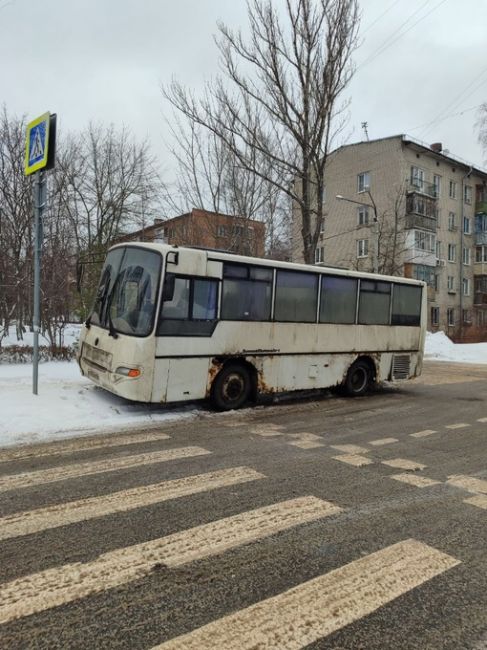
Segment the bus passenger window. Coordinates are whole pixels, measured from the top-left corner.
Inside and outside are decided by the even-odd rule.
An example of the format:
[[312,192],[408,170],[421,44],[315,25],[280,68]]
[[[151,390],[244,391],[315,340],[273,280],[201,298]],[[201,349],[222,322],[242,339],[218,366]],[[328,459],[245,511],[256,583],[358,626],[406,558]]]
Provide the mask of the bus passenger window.
[[298,322],[316,322],[317,298],[318,278],[315,274],[308,273],[278,270],[277,275],[275,306],[275,321]]
[[358,320],[359,324],[374,325],[374,324],[383,325],[388,325],[390,321],[390,309],[391,285],[389,282],[361,280],[360,287],[359,312],[359,316]]
[[173,292],[168,292],[168,299],[163,299],[157,331],[158,336],[211,336],[216,326],[218,283],[217,279],[207,279],[175,276],[167,273],[166,278],[167,286],[175,285]]
[[356,306],[358,281],[354,278],[331,276],[323,275],[321,279],[322,284],[320,308],[320,322],[325,323],[354,324],[356,315]]
[[420,326],[422,287],[416,286],[401,284],[394,284],[392,314],[392,325]]
[[271,268],[247,266],[234,264],[225,264],[223,275],[223,288],[221,318],[228,320],[242,320],[265,321],[270,319],[273,271]]
[[188,319],[189,311],[190,280],[186,278],[174,278],[174,289],[171,297],[167,300],[163,299],[162,314],[162,318],[181,319]]

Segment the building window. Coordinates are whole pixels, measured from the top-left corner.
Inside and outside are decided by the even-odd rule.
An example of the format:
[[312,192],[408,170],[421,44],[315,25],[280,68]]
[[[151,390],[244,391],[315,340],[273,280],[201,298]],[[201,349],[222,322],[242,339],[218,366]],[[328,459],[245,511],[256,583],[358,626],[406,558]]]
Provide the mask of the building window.
[[226,228],[224,225],[221,225],[217,226],[217,236],[220,237],[225,237],[226,235]]
[[453,292],[454,290],[454,276],[448,276],[447,281],[447,287],[449,292]]
[[436,255],[437,259],[440,259],[441,257],[441,241],[437,241],[436,244]]
[[434,282],[435,273],[434,272],[434,267],[423,265],[414,265],[413,276],[416,279],[427,283],[428,285],[433,286]]
[[452,231],[456,230],[456,226],[455,221],[456,221],[455,214],[454,212],[449,212],[448,223],[448,228],[451,232]]
[[465,296],[469,296],[470,294],[470,280],[467,278],[463,278],[463,295]]
[[462,256],[463,264],[469,266],[471,263],[471,252],[470,248],[468,248],[464,247]]
[[369,213],[368,206],[363,205],[365,206],[359,206],[357,209],[357,222],[359,226],[364,226],[369,224]]
[[457,195],[457,184],[455,181],[451,180],[449,182],[449,197],[453,199],[456,199]]
[[437,326],[439,325],[440,313],[440,308],[438,307],[431,307],[431,325],[433,326]]
[[370,188],[370,172],[363,172],[357,175],[357,184],[358,190],[357,188],[358,193],[368,191]]
[[423,190],[424,178],[424,170],[414,166],[411,166],[411,185],[419,190]]
[[437,293],[440,289],[440,278],[439,274],[435,273],[434,276],[434,282],[433,287],[434,285],[434,289]]
[[454,326],[455,323],[454,318],[454,309],[452,308],[448,308],[447,311],[447,318],[448,326]]
[[321,195],[322,201],[324,204],[326,201],[326,188],[325,185],[322,189]]
[[472,321],[470,311],[467,309],[463,309],[462,312],[462,317],[463,323],[468,324],[470,324]]
[[464,187],[464,201],[467,205],[472,203],[472,186],[466,185]]
[[448,244],[448,261],[451,262],[455,262],[456,260],[456,245],[454,244]]
[[360,258],[364,258],[368,256],[368,239],[362,239],[357,241],[357,257]]
[[319,264],[324,262],[324,248],[322,245],[321,247],[317,247],[315,250],[315,264]]
[[463,230],[464,234],[471,234],[471,219],[467,217],[464,217],[463,220]]
[[435,198],[439,198],[440,197],[441,187],[441,177],[438,175],[434,175],[433,178],[434,192]]
[[477,246],[476,249],[476,262],[487,262],[487,246]]
[[320,233],[321,235],[324,234],[325,230],[325,220],[323,217],[320,226]]
[[431,252],[435,252],[435,235],[424,231],[415,230],[415,249],[420,250]]

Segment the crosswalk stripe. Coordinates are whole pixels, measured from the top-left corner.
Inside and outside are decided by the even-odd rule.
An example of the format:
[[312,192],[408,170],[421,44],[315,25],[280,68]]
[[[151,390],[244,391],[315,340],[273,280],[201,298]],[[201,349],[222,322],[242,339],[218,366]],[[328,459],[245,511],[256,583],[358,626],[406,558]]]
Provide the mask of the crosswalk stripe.
[[169,439],[170,435],[159,432],[153,432],[151,433],[128,435],[119,435],[103,438],[77,439],[76,441],[60,442],[39,447],[32,445],[11,449],[6,449],[0,450],[0,462],[4,462],[14,460],[19,460],[33,457],[37,458],[46,456],[63,455],[83,451],[142,443]]
[[395,468],[404,470],[413,471],[421,470],[427,467],[427,466],[418,462],[406,459],[396,458],[397,459],[386,460],[380,461],[385,465]]
[[312,496],[293,499],[257,509],[205,524],[161,538],[106,553],[88,563],[74,563],[52,568],[11,581],[0,586],[0,624],[73,601],[129,582],[145,576],[157,565],[174,567],[215,555],[308,522],[339,513],[342,509],[331,503]]
[[448,477],[447,483],[456,487],[462,488],[469,492],[476,493],[480,493],[487,494],[487,480],[483,480],[472,477],[461,475],[453,475]]
[[263,601],[157,646],[152,650],[212,650],[216,648],[247,650],[262,648],[269,650],[298,650],[358,620],[436,576],[459,564],[458,560],[416,540],[410,539],[393,545],[304,583],[281,594]]
[[353,466],[360,467],[374,463],[370,458],[356,454],[344,454],[342,455],[332,457],[333,459]]
[[440,481],[433,480],[426,477],[418,476],[414,474],[398,474],[390,476],[392,479],[408,484],[412,485],[419,488],[430,487],[430,486],[440,484]]
[[200,447],[184,447],[173,449],[113,458],[107,458],[99,460],[80,463],[16,474],[0,476],[0,492],[15,489],[22,488],[90,475],[125,469],[133,467],[210,454],[211,452]]
[[370,445],[375,446],[381,446],[391,444],[398,442],[398,439],[390,437],[386,438],[385,438],[373,440],[369,442]]
[[445,424],[445,428],[453,430],[458,429],[465,428],[470,426],[470,424],[464,423],[454,423],[456,424],[446,425]]
[[424,430],[410,434],[411,437],[420,438],[429,436],[438,432],[435,430]]
[[142,486],[105,495],[78,500],[14,514],[0,518],[0,540],[26,535],[86,520],[105,516],[119,512],[123,512],[161,502],[220,488],[265,478],[263,474],[246,467],[236,467]]
[[359,454],[368,453],[369,450],[363,447],[353,444],[344,444],[342,445],[331,445],[331,449],[332,448],[344,454],[356,455]]
[[464,502],[465,503],[487,510],[487,496],[482,494],[479,494],[472,497],[465,499]]

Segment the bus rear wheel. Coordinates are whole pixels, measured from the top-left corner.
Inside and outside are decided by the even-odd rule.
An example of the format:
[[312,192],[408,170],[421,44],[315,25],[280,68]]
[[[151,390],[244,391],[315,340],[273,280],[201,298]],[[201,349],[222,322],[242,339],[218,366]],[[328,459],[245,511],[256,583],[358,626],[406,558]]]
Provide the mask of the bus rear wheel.
[[214,407],[221,411],[223,411],[241,408],[250,398],[252,386],[249,372],[243,365],[237,364],[229,364],[223,368],[214,381],[212,388],[212,393],[211,397]]
[[363,360],[358,360],[350,366],[344,384],[345,391],[350,396],[355,397],[363,395],[367,392],[370,387],[372,380],[372,371],[368,363]]

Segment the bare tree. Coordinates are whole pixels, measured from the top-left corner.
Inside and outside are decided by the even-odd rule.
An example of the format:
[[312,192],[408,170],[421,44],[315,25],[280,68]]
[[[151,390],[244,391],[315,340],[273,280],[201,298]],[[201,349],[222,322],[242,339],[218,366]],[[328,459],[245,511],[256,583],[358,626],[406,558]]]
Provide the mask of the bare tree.
[[[276,185],[241,166],[235,154],[223,140],[191,119],[182,120],[176,114],[170,126],[173,140],[170,150],[176,162],[176,181],[171,188],[166,189],[165,198],[165,212],[178,214],[195,208],[199,208],[217,213],[229,214],[239,218],[239,222],[243,219],[251,219],[263,222],[266,230],[266,250],[274,250],[279,239],[284,233],[286,216],[289,211],[288,202]],[[251,252],[252,242],[242,242],[241,237],[249,236],[250,229],[237,227],[224,242],[232,249],[241,250],[246,248]],[[219,220],[209,215],[205,222],[205,228],[212,238],[216,238]],[[252,159],[258,155],[258,151],[249,147],[247,158]],[[272,176],[274,170],[268,169],[268,175]]]
[[359,19],[357,0],[286,0],[284,19],[269,0],[249,0],[247,5],[250,31],[249,40],[220,23],[217,40],[224,77],[207,84],[204,96],[199,100],[175,80],[162,92],[175,108],[195,123],[209,129],[233,154],[239,167],[270,183],[297,204],[301,216],[304,260],[313,263],[323,217],[324,171],[330,146],[344,127],[346,103],[339,105],[338,101],[352,74],[351,55],[356,46]]

